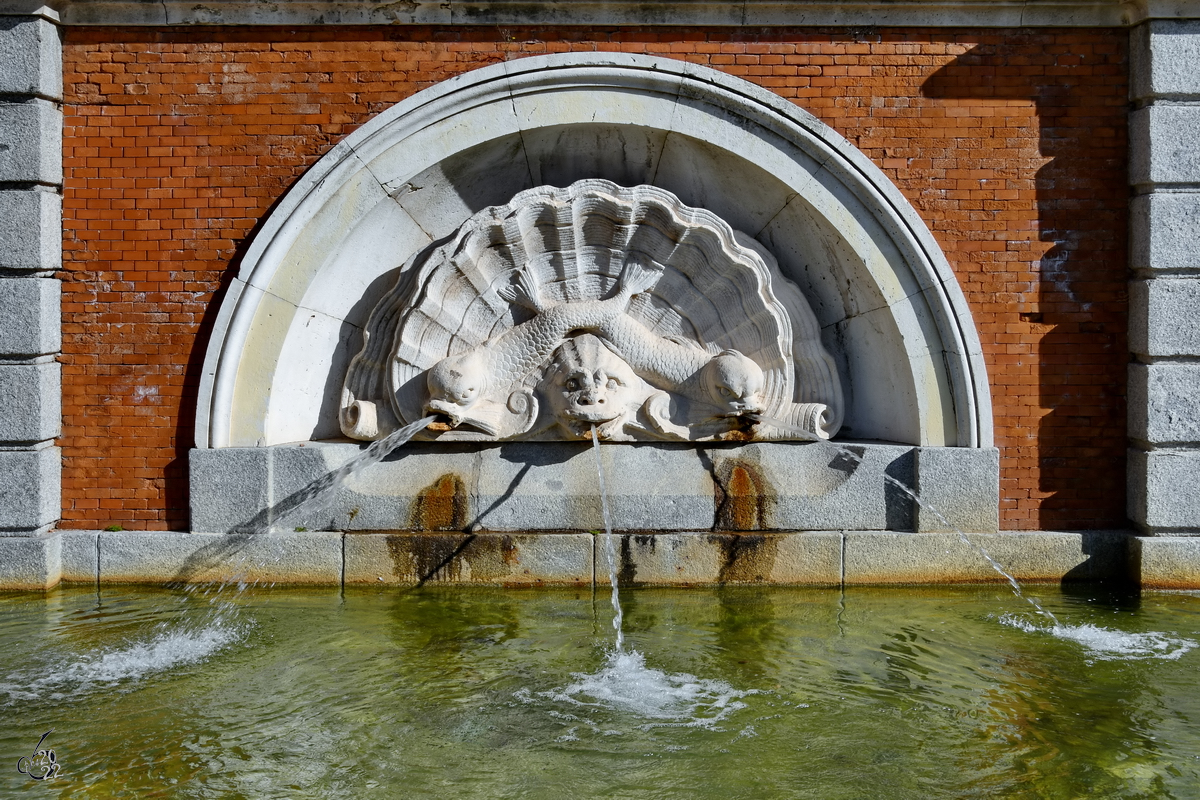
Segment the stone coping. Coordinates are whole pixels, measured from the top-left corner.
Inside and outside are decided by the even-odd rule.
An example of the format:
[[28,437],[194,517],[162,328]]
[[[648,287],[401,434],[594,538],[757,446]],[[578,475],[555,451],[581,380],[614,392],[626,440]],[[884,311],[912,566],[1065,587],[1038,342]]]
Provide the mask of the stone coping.
[[[61,583],[236,583],[417,586],[425,584],[523,586],[601,586],[609,582],[605,536],[586,532],[434,533],[348,533],[327,531],[252,535],[65,530],[38,537],[0,538],[0,590],[44,590]],[[621,585],[853,585],[995,583],[1004,580],[988,566],[976,548],[981,546],[1021,582],[1127,581],[1146,588],[1200,589],[1200,537],[1139,537],[1125,531],[1052,532],[1048,531],[969,534],[970,547],[957,534],[842,531],[739,533],[705,531],[614,535]]]
[[829,0],[814,2],[680,0],[410,0],[401,4],[386,0],[287,0],[267,4],[256,0],[210,0],[204,3],[179,0],[0,0],[1,14],[35,14],[68,25],[156,26],[171,25],[622,25],[655,26],[769,26],[1114,27],[1135,25],[1150,19],[1200,18],[1200,3],[1190,0],[1007,0],[999,3],[983,0]]

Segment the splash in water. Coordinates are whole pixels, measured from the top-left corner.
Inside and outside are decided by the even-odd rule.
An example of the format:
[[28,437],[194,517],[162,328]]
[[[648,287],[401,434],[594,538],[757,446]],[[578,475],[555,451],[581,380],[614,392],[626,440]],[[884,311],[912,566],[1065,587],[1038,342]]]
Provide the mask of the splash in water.
[[[723,681],[702,679],[687,673],[670,674],[646,666],[643,654],[633,652],[610,652],[603,667],[595,673],[575,673],[573,683],[561,688],[537,693],[538,697],[570,706],[576,711],[603,710],[615,711],[649,720],[638,727],[645,729],[656,727],[693,727],[713,729],[733,712],[746,707],[740,699],[759,692],[738,690]],[[535,698],[525,690],[515,696],[520,700],[530,704]],[[587,722],[578,716],[559,713],[559,717],[571,721]],[[613,732],[596,729],[600,733]]]
[[50,663],[36,671],[24,670],[12,673],[0,685],[0,694],[6,694],[9,702],[36,699],[45,695],[57,699],[98,687],[107,688],[136,681],[149,674],[170,670],[204,661],[217,652],[244,639],[250,626],[217,619],[202,627],[160,630],[157,634],[141,639],[132,640],[119,647],[103,648],[92,652],[75,655]]
[[[135,681],[147,675],[202,661],[245,637],[249,625],[232,623],[232,604],[219,598],[228,583],[189,585],[182,599],[186,602],[197,594],[207,599],[211,607],[202,619],[183,625],[161,628],[153,633],[119,647],[72,656],[56,664],[47,665],[36,672],[22,671],[11,674],[0,683],[0,696],[8,695],[8,702],[39,697],[48,691],[55,698],[97,686],[107,687]],[[262,534],[284,521],[311,509],[334,493],[350,475],[381,460],[410,439],[436,418],[431,416],[410,424],[373,443],[344,465],[316,480],[278,504],[266,510],[231,533]],[[254,582],[246,580],[245,571],[228,579],[241,592]]]
[[1007,614],[1000,617],[1001,623],[1029,633],[1044,633],[1082,645],[1092,657],[1102,660],[1143,660],[1148,659],[1177,660],[1198,645],[1196,641],[1159,632],[1133,633],[1112,630],[1091,624],[1072,626],[1057,624],[1045,627],[1038,626],[1018,616]]

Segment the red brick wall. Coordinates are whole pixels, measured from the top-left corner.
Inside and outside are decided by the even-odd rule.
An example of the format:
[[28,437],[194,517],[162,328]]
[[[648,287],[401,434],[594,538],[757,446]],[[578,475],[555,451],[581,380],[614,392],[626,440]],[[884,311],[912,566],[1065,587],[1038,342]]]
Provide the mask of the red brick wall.
[[67,29],[65,48],[64,350],[63,514],[65,527],[187,528],[186,468],[200,367],[219,296],[256,224],[303,171],[356,126],[424,87],[484,64],[534,53],[602,49],[668,54],[742,76],[802,105],[855,143],[897,183],[931,228],[959,278],[979,327],[992,383],[996,438],[1002,457],[1002,527],[1014,529],[1107,527],[1124,524],[1126,53],[1123,31],[758,30],[394,28],[318,29]]

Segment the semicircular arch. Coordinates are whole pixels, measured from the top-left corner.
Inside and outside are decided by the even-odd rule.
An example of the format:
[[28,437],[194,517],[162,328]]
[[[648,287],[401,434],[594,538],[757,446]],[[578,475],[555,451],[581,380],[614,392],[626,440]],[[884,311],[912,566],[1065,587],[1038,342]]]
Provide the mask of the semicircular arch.
[[534,57],[481,68],[426,89],[374,118],[325,154],[282,199],[256,236],[220,309],[206,357],[197,410],[197,447],[268,445],[338,436],[337,403],[346,366],[361,344],[361,331],[374,299],[394,282],[408,256],[451,233],[473,214],[536,185],[566,186],[582,178],[603,178],[625,186],[649,184],[668,190],[688,205],[706,208],[761,244],[808,299],[841,374],[847,404],[842,436],[933,446],[992,446],[990,396],[980,344],[968,306],[945,257],[915,210],[876,165],[832,129],[796,106],[747,81],[686,62],[629,54],[579,53]]

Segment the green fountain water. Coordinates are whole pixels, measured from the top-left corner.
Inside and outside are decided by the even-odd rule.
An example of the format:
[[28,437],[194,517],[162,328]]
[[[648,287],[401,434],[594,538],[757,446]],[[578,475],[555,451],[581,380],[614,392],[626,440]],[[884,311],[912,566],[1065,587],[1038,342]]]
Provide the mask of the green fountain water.
[[207,599],[195,594],[116,586],[7,596],[0,619],[0,748],[12,768],[0,771],[0,796],[24,796],[31,782],[13,767],[49,728],[62,774],[38,790],[59,797],[473,797],[864,797],[886,790],[893,797],[1193,797],[1200,782],[1200,654],[1190,648],[1200,635],[1200,596],[1188,594],[1107,595],[1097,588],[1080,595],[1042,587],[1046,607],[1093,635],[1072,640],[1048,634],[1041,618],[1002,587],[826,590],[751,587],[623,591],[625,636],[657,694],[604,697],[613,641],[607,593],[441,589],[363,591],[252,589],[226,597],[229,613],[214,622]]

